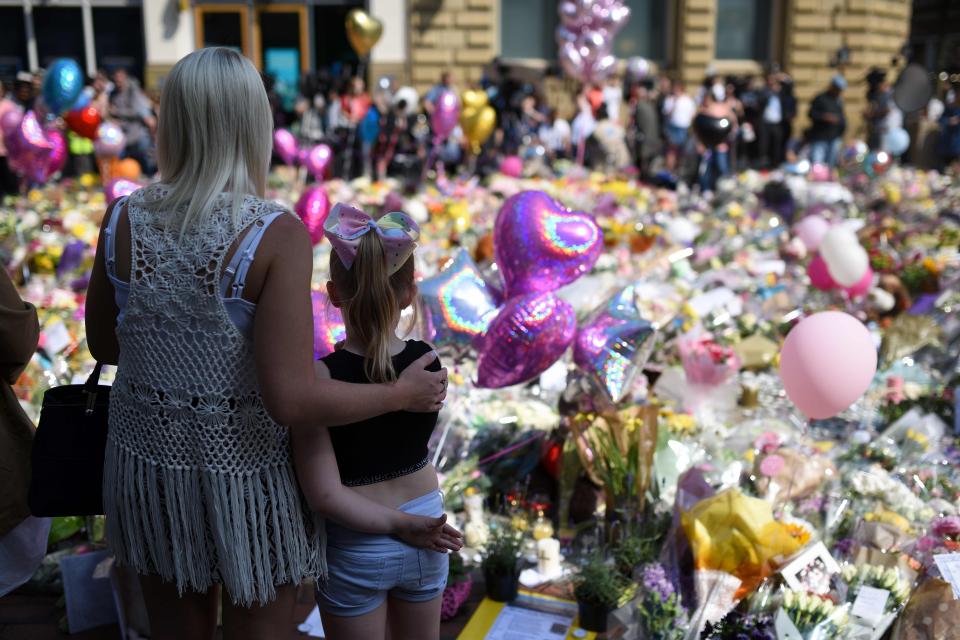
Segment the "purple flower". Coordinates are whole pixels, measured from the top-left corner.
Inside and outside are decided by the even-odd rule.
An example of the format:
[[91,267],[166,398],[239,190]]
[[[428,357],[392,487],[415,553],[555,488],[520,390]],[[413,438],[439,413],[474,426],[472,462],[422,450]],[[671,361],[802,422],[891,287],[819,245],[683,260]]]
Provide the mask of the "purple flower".
[[960,536],[960,517],[957,516],[941,517],[934,521],[931,529],[934,536],[941,538],[952,538]]
[[845,538],[836,542],[834,549],[837,554],[841,556],[848,556],[852,552],[856,545],[856,541],[850,538]]
[[675,589],[667,577],[664,567],[659,563],[653,563],[645,566],[642,571],[642,576],[641,583],[648,592],[656,593],[663,602],[675,594]]

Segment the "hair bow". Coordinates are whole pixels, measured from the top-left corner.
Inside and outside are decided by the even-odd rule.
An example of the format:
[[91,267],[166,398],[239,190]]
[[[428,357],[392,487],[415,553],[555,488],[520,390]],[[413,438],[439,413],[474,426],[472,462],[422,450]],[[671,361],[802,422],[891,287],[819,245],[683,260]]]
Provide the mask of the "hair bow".
[[333,208],[324,225],[324,232],[341,261],[347,269],[351,269],[356,256],[361,237],[372,230],[380,236],[388,266],[391,275],[400,269],[416,248],[419,237],[419,227],[409,216],[401,212],[391,212],[376,220],[364,212],[356,208],[338,203]]

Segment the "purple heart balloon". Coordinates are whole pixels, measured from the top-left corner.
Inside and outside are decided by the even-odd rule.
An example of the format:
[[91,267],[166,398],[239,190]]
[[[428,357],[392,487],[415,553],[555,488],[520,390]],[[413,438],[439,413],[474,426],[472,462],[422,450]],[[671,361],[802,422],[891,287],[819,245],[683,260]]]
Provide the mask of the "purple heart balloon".
[[326,190],[320,186],[314,186],[307,189],[298,200],[295,206],[295,211],[307,228],[314,246],[323,239],[323,225],[330,211],[330,201]]
[[571,306],[551,292],[523,295],[510,299],[492,321],[483,340],[478,363],[478,386],[488,388],[500,388],[528,381],[544,371],[560,358],[573,341],[576,331],[576,314]]
[[570,212],[542,191],[522,191],[506,200],[500,210],[495,224],[494,235],[495,258],[504,279],[507,298],[528,293],[551,291],[571,282],[591,270],[602,249],[602,233],[592,216],[582,212]]
[[289,166],[294,164],[298,156],[298,146],[295,138],[289,130],[283,128],[279,128],[274,131],[273,137],[274,143],[274,152],[283,162]]
[[61,131],[54,129],[47,129],[46,134],[52,145],[52,149],[47,162],[45,169],[47,179],[54,174],[62,170],[66,163],[68,156],[68,150],[66,138]]
[[302,163],[317,181],[322,181],[325,175],[331,161],[333,152],[329,146],[325,144],[317,144],[304,154]]
[[314,331],[314,356],[316,360],[333,352],[337,343],[345,339],[345,328],[340,311],[330,303],[328,296],[323,291],[311,291],[313,313]]
[[460,106],[458,96],[452,91],[446,90],[441,93],[434,106],[434,110],[431,116],[431,126],[433,131],[434,137],[440,140],[446,139],[458,124],[460,113]]

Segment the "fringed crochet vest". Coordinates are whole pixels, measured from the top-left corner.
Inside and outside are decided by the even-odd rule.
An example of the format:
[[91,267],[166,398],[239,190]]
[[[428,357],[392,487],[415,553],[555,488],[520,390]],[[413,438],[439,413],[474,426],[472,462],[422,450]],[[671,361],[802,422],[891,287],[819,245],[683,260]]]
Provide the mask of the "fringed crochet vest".
[[[179,225],[164,226],[165,214],[143,206],[163,193],[161,184],[134,193],[127,204],[132,238],[131,287],[125,318],[117,329],[121,356],[111,396],[104,484],[107,536],[118,562],[173,583],[181,590],[204,591],[213,584],[223,584],[235,604],[246,606],[267,602],[275,596],[275,585],[298,582],[314,574],[320,559],[315,527],[301,497],[292,466],[287,428],[276,423],[264,408],[257,379],[252,342],[239,333],[226,313],[219,287],[225,254],[237,239],[229,198],[222,196],[205,220],[180,238]],[[244,203],[239,222],[240,231],[281,207],[249,196]]]

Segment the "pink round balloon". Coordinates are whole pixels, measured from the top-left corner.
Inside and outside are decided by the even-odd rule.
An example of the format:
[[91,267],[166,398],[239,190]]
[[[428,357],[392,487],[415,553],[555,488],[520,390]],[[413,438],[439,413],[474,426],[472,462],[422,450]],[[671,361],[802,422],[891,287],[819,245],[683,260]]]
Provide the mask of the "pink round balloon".
[[573,307],[550,292],[523,295],[510,299],[491,322],[482,341],[478,363],[478,386],[488,388],[500,388],[528,381],[544,371],[560,358],[573,341],[576,333],[576,315]]
[[834,289],[838,286],[831,276],[825,261],[821,255],[817,254],[812,259],[808,265],[807,272],[813,286],[818,289],[826,291]]
[[829,223],[822,217],[818,215],[809,215],[798,222],[795,229],[798,237],[802,240],[804,244],[809,251],[815,251],[826,234],[830,227]]
[[832,172],[829,166],[821,163],[811,165],[808,175],[809,179],[815,182],[829,182],[832,178]]
[[302,163],[317,181],[321,181],[324,179],[333,155],[332,149],[327,144],[318,144],[305,153]]
[[600,254],[603,242],[602,233],[593,216],[586,213],[569,211],[542,191],[523,191],[506,199],[499,212],[494,227],[494,249],[496,261],[505,283],[507,297],[536,292],[551,291],[571,282],[590,271]]
[[107,203],[111,203],[118,198],[130,195],[142,187],[141,183],[125,178],[115,178],[107,183],[104,188],[104,192]]
[[97,138],[94,142],[94,147],[97,155],[103,157],[114,157],[119,156],[126,146],[125,136],[121,128],[113,122],[105,121],[98,127],[97,134]]
[[786,337],[780,356],[780,376],[788,396],[802,413],[811,419],[825,419],[840,413],[861,397],[871,383],[877,368],[877,353],[871,334],[860,321],[843,312],[828,311],[815,314],[800,321]]
[[340,310],[331,304],[327,295],[321,291],[311,291],[313,313],[314,331],[314,359],[319,359],[333,352],[337,343],[345,339],[345,328]]
[[446,90],[441,93],[434,106],[434,110],[431,116],[431,125],[434,137],[439,140],[446,139],[458,124],[460,113],[460,106],[458,96],[452,91]]
[[868,266],[864,276],[854,285],[844,289],[851,298],[857,298],[866,295],[870,290],[873,283],[874,273],[871,267]]
[[295,211],[307,228],[314,246],[323,239],[323,225],[330,211],[330,201],[326,190],[320,186],[314,186],[307,189],[300,197],[295,206]]
[[515,178],[519,178],[522,174],[523,166],[522,160],[517,156],[507,156],[500,162],[499,171],[504,175]]
[[283,128],[279,128],[274,131],[273,137],[274,145],[274,150],[277,156],[287,165],[293,165],[298,157],[298,146],[295,138],[289,130]]
[[18,106],[5,112],[0,120],[0,132],[5,136],[12,135],[17,129],[23,117],[23,111]]

